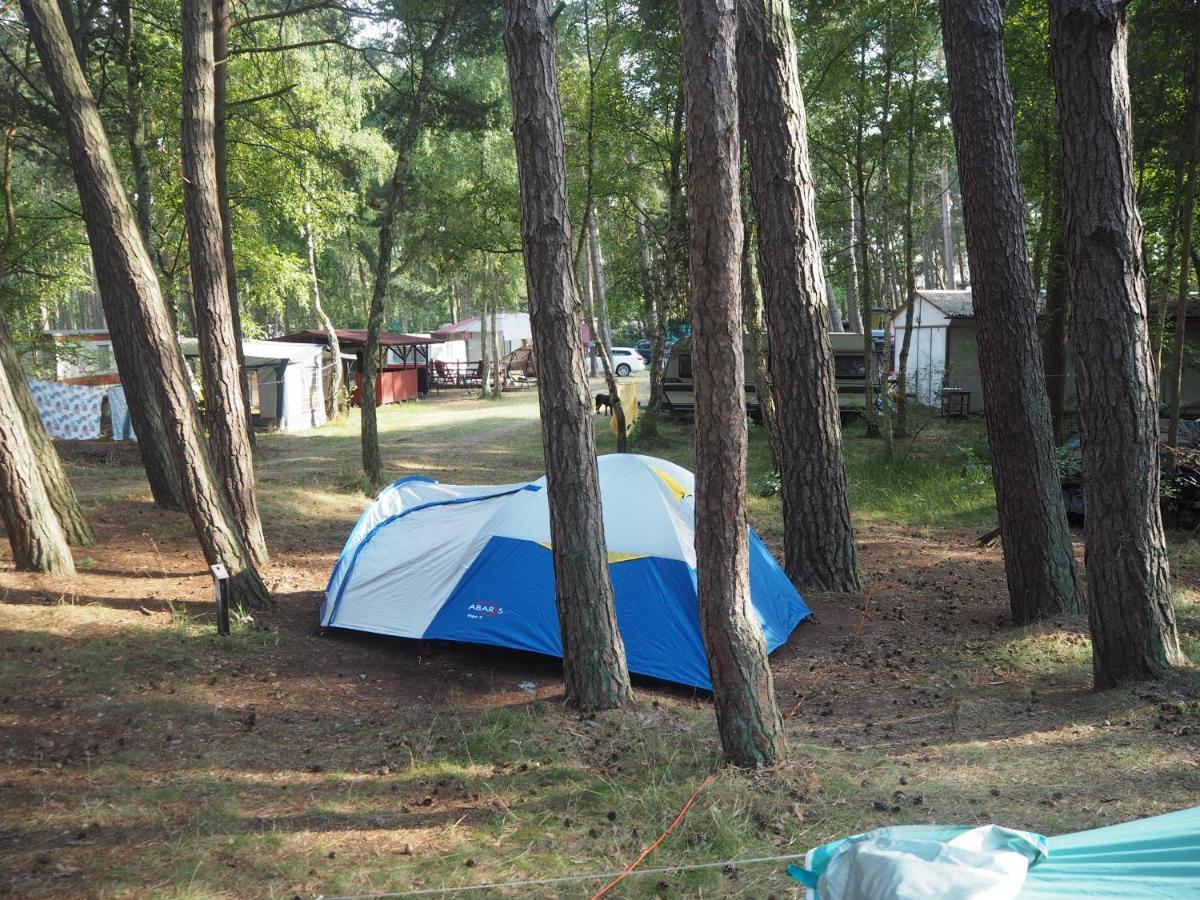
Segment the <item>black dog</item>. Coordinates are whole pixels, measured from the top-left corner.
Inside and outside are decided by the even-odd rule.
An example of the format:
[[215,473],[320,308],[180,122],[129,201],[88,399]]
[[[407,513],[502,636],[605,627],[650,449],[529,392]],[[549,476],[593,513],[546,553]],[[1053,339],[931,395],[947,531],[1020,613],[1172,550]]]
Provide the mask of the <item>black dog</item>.
[[606,410],[608,415],[612,415],[612,401],[609,394],[605,393],[598,393],[595,398],[595,411],[598,415],[602,410]]

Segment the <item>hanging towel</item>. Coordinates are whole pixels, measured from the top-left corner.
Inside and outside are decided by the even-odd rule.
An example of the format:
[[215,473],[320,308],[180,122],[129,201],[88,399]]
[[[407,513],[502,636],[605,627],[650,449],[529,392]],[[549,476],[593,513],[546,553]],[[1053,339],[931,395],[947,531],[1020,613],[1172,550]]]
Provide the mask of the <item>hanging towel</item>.
[[104,387],[94,387],[46,381],[30,378],[28,382],[41,419],[51,438],[77,440],[98,438],[100,434],[101,416],[101,405],[108,389]]
[[128,402],[122,385],[116,385],[108,389],[108,399],[110,410],[112,437],[113,441],[137,440],[130,415]]

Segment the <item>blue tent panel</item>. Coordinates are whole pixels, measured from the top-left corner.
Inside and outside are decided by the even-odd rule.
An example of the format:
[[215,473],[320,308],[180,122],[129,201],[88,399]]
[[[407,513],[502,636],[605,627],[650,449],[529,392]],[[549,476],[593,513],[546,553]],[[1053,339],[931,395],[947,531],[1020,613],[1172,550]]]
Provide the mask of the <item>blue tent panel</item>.
[[[506,647],[561,657],[562,651],[554,588],[552,552],[538,543],[493,536],[473,562],[425,632],[425,637]],[[646,557],[610,563],[618,622],[630,671],[708,690],[711,684],[700,628],[694,571],[683,561]],[[785,642],[793,629],[810,612],[761,543],[752,533],[751,594],[770,650]]]

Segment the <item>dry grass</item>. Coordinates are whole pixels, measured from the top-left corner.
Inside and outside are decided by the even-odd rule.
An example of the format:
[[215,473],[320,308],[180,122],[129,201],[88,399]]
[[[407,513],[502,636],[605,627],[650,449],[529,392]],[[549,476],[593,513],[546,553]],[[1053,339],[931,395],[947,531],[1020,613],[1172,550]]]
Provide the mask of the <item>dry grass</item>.
[[[291,897],[447,886],[620,869],[656,837],[719,759],[711,707],[704,697],[662,684],[640,683],[634,708],[588,720],[565,712],[555,662],[498,651],[344,635],[314,636],[316,604],[341,542],[364,505],[354,424],[264,439],[259,456],[261,498],[275,560],[266,572],[281,609],[239,624],[229,640],[213,635],[209,586],[185,518],[151,510],[141,473],[131,465],[74,464],[71,472],[102,535],[75,578],[62,582],[0,570],[5,615],[0,643],[0,887],[39,896]],[[780,703],[790,711],[791,759],[761,773],[723,771],[645,866],[796,853],[843,834],[892,823],[993,821],[1050,832],[1087,828],[1192,805],[1199,789],[1200,685],[1192,668],[1163,683],[1091,693],[1089,646],[1081,619],[1018,630],[1005,626],[1000,556],[970,543],[989,518],[980,431],[970,427],[924,431],[901,470],[881,472],[878,444],[850,438],[849,464],[867,581],[895,584],[875,595],[857,637],[864,597],[809,597],[820,622],[803,626],[774,659]],[[418,471],[457,481],[509,481],[539,475],[542,463],[532,391],[494,403],[457,398],[383,410],[381,426],[389,476]],[[795,893],[779,863],[630,879],[614,896],[785,896]],[[1185,644],[1194,659],[1200,651],[1196,547],[1182,539],[1173,547]],[[690,463],[690,432],[667,424],[654,444],[637,448]],[[755,497],[751,517],[769,542],[779,534],[777,500]],[[493,894],[580,897],[586,888],[574,885]],[[765,476],[765,455],[755,434],[752,479]],[[612,438],[600,422],[602,450]]]

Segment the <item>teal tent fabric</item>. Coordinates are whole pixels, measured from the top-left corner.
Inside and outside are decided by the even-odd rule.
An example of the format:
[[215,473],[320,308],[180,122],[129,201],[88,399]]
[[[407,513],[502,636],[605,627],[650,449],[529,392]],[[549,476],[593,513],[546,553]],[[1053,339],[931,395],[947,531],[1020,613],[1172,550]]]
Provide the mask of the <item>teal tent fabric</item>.
[[1151,898],[1200,898],[1200,807],[1093,830],[1049,838],[1049,858],[1031,869],[1019,900],[1061,900],[1078,897],[1147,900]]
[[[1118,898],[1122,900],[1161,900],[1165,898],[1200,898],[1200,806],[1160,816],[1048,838],[1048,856],[1030,868],[1018,900],[1072,900],[1076,898]],[[813,886],[839,847],[853,838],[845,838],[814,849],[807,856],[805,867],[788,867],[794,878],[809,887],[809,900],[821,900]],[[921,839],[947,841],[969,829],[964,827],[940,826],[897,827],[886,831]]]

